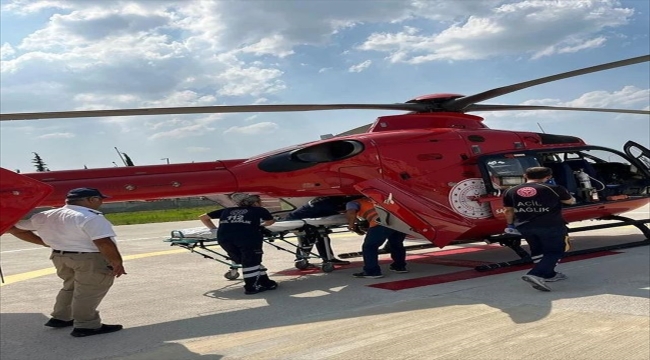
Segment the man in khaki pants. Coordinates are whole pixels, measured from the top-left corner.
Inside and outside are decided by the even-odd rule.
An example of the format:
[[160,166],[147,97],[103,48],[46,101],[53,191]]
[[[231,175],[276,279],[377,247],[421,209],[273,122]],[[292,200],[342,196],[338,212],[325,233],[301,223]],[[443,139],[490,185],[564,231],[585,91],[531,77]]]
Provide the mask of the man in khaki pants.
[[63,281],[63,286],[57,296],[51,318],[44,326],[56,328],[74,326],[71,336],[82,337],[120,331],[123,325],[112,325],[102,324],[97,308],[117,277],[125,274],[122,259],[114,239],[115,235],[112,225],[98,210],[106,196],[95,188],[78,188],[69,191],[66,198],[66,203],[63,207],[34,214],[30,219],[20,221],[8,231],[21,240],[53,248],[51,258],[58,275]]

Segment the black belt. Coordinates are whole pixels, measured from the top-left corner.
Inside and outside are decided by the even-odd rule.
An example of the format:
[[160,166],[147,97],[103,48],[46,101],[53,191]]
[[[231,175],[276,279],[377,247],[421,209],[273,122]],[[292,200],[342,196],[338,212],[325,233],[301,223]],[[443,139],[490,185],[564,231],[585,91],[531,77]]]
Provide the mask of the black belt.
[[98,252],[85,252],[69,251],[53,250],[52,249],[53,253],[62,254],[91,254],[100,253]]

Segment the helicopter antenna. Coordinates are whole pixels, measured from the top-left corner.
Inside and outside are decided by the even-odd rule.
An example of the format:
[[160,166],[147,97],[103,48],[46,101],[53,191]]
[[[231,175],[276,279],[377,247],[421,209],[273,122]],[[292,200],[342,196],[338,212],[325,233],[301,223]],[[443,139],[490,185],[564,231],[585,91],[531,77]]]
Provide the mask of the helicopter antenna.
[[546,133],[545,131],[539,122],[537,122],[538,127],[539,127],[542,132],[542,133]]
[[117,147],[114,147],[114,148],[118,154],[118,155],[126,167],[127,166],[128,166],[126,161],[123,156],[120,152]]

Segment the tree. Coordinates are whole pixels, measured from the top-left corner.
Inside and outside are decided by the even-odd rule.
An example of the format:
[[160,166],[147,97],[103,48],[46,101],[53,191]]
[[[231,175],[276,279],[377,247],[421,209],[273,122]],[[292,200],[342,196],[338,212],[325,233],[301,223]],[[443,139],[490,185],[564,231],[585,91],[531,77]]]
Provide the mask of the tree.
[[33,161],[32,162],[36,168],[36,172],[41,172],[50,171],[49,169],[42,159],[38,153],[34,152],[33,151],[34,157]]
[[126,166],[134,166],[134,164],[130,158],[126,153],[122,153],[122,154],[124,157],[126,164]]

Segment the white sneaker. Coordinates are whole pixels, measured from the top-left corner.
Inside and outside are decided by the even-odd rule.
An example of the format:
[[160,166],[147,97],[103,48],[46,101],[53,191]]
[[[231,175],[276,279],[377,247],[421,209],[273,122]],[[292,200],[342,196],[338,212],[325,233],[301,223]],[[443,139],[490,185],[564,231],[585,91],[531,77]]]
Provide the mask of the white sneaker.
[[565,274],[558,272],[557,271],[555,276],[550,278],[544,279],[547,282],[554,282],[568,279],[568,278]]
[[537,289],[536,290],[548,292],[552,289],[545,283],[545,279],[536,276],[530,275],[524,275],[521,279],[531,284],[533,288]]

